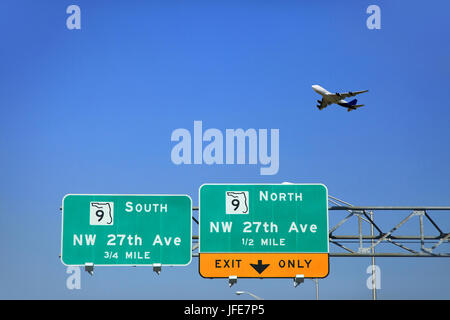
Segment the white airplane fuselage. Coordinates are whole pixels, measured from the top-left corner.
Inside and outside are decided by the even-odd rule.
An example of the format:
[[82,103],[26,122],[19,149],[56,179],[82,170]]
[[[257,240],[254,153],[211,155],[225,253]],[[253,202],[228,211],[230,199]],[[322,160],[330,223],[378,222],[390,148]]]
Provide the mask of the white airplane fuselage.
[[321,95],[326,103],[328,104],[341,103],[346,103],[346,101],[345,100],[335,96],[335,95],[325,89],[319,85],[313,85],[312,87],[314,91]]

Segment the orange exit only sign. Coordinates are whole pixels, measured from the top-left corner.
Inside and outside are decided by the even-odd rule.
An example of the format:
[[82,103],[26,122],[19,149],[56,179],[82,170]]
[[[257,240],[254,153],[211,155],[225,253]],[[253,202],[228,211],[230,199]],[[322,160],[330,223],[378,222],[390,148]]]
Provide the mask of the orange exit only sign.
[[200,253],[199,266],[200,275],[206,278],[227,278],[233,275],[243,278],[292,278],[301,273],[306,278],[323,278],[327,276],[329,272],[329,255],[326,253],[307,253],[303,254],[295,253]]

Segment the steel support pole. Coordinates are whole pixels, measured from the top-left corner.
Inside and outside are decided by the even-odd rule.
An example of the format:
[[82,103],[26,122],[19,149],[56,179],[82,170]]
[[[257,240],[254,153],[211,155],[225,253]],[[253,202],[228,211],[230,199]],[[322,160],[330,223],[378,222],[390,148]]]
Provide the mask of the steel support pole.
[[376,289],[375,270],[375,257],[374,255],[375,251],[375,247],[373,246],[374,226],[373,221],[374,223],[373,211],[370,211],[371,228],[371,237],[372,237],[371,241],[372,267],[372,299],[375,300],[377,299],[376,294]]
[[318,280],[317,278],[313,279],[315,280],[316,296],[316,300],[319,300],[319,285]]

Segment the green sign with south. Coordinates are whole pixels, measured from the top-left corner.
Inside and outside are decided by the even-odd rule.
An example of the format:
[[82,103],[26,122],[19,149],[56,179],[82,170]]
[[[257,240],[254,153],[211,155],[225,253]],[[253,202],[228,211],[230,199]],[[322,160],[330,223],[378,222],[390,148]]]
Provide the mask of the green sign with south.
[[83,265],[87,264],[102,265],[152,265],[156,264],[176,266],[189,264],[191,260],[192,214],[192,199],[186,195],[88,195],[70,194],[63,197],[62,210],[63,214],[62,223],[62,235],[61,256],[62,262],[66,265]]

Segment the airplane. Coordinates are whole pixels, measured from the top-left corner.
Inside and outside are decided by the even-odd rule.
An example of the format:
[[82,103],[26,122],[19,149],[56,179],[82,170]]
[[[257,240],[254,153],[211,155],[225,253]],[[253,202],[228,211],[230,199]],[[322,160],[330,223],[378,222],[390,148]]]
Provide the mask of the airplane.
[[357,105],[357,99],[354,99],[348,102],[343,99],[355,96],[362,93],[368,92],[368,90],[359,91],[342,93],[332,93],[328,91],[319,85],[312,85],[312,89],[316,92],[322,95],[322,100],[316,100],[320,104],[316,106],[320,111],[328,106],[335,103],[343,107],[347,108],[348,112],[364,106],[363,104]]

